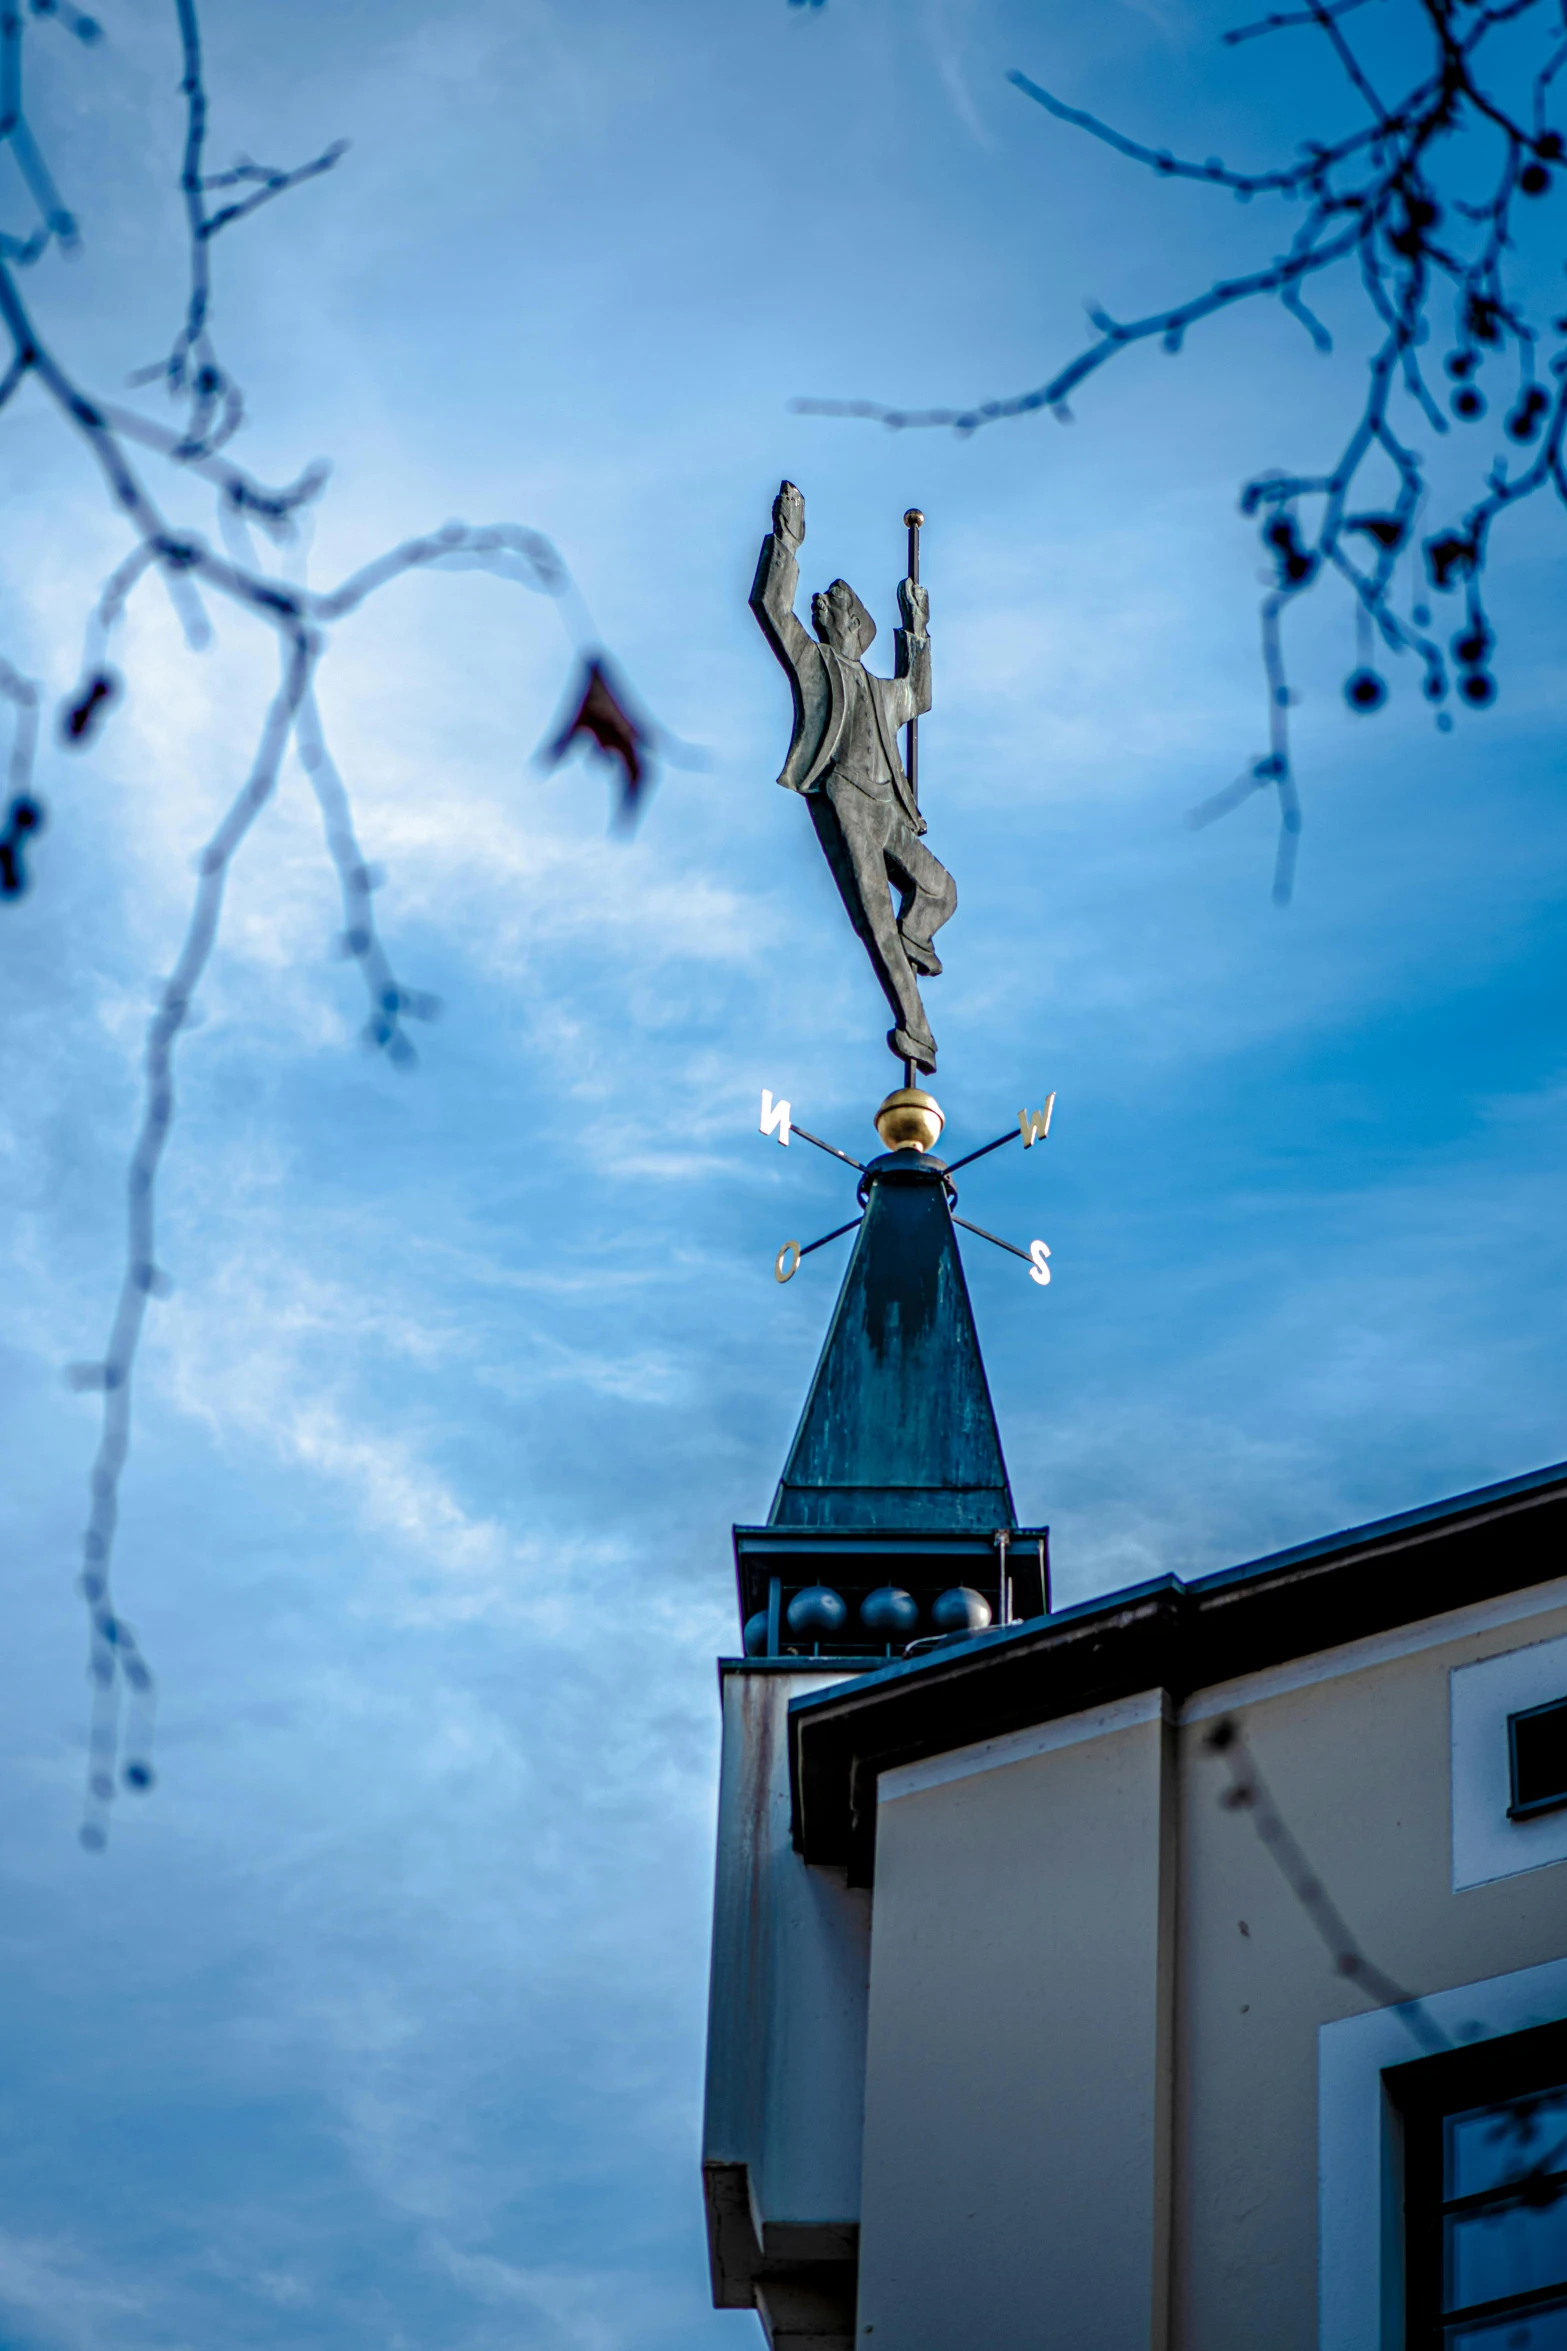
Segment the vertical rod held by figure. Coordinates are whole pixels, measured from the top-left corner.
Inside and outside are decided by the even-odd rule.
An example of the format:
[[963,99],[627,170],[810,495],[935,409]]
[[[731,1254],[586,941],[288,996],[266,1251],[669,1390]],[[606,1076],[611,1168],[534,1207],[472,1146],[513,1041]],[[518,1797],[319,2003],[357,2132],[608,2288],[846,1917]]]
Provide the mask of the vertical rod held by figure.
[[[920,580],[920,531],[925,519],[923,511],[912,507],[905,512],[904,519],[908,534],[907,553],[907,578],[917,586]],[[918,805],[918,716],[909,718],[905,731],[905,767],[912,799]],[[917,1073],[913,1061],[905,1060],[904,1081],[906,1089],[914,1087]]]
[[[925,518],[921,510],[911,507],[904,516],[908,534],[907,577],[917,586],[920,580],[920,531]],[[915,716],[906,725],[906,769],[912,797],[918,802],[918,722]]]

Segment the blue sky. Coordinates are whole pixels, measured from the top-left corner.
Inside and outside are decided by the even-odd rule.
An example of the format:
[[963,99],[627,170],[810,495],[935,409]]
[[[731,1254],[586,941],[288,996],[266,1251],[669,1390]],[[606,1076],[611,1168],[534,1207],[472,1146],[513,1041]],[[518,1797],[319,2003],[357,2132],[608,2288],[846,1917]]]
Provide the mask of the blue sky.
[[[882,1005],[797,805],[775,790],[788,698],[744,601],[779,476],[807,493],[806,583],[847,573],[890,631],[906,504],[925,507],[937,691],[921,749],[932,840],[962,892],[930,1001],[955,1149],[1058,1090],[1051,1144],[974,1170],[964,1212],[1054,1253],[1050,1291],[976,1241],[967,1262],[1021,1517],[1050,1521],[1061,1596],[1223,1564],[1560,1457],[1567,1073],[1561,987],[1561,529],[1525,514],[1497,566],[1501,700],[1441,739],[1408,681],[1374,722],[1344,709],[1352,620],[1325,597],[1294,628],[1305,836],[1295,905],[1271,906],[1272,818],[1262,802],[1197,835],[1183,816],[1262,749],[1256,538],[1234,507],[1249,472],[1328,457],[1356,396],[1354,304],[1326,297],[1342,350],[1322,361],[1275,309],[1121,361],[1057,423],[908,437],[790,414],[796,393],[958,402],[1036,383],[1077,346],[1085,296],[1131,313],[1272,254],[1278,224],[1090,149],[1004,84],[1012,65],[1154,141],[1261,163],[1343,109],[1301,52],[1282,85],[1208,0],[1045,8],[1014,0],[477,0],[465,10],[241,0],[209,14],[215,153],[289,161],[348,135],[347,159],[219,247],[219,339],[251,398],[245,462],[275,476],[334,459],[308,562],[316,582],[451,514],[548,530],[638,694],[709,763],[667,773],[636,840],[609,838],[601,779],[529,765],[563,693],[569,646],[547,602],[478,574],[409,580],[341,629],[321,685],[399,970],[445,1004],[411,1076],[366,1057],[330,872],[298,769],[243,854],[180,1082],[159,1249],[176,1287],[148,1324],[118,1562],[118,1598],[160,1677],[160,1784],[94,1861],[75,1844],[86,1715],[75,1564],[96,1409],[62,1374],[104,1346],[145,1017],[179,944],[196,851],[235,785],[269,685],[270,650],[232,615],[200,658],[144,590],[119,651],[131,690],[89,757],[47,751],[36,889],[3,913],[3,1512],[0,2340],[19,2351],[651,2350],[755,2340],[753,2318],[709,2312],[696,2160],[716,1747],[714,1656],[735,1647],[728,1524],[764,1516],[836,1289],[838,1246],[778,1289],[772,1254],[851,1213],[837,1170],[755,1134],[760,1088],[857,1154],[891,1075]],[[86,239],[32,287],[62,357],[105,390],[167,346],[180,294],[175,43],[155,0],[105,0],[101,46],[34,37],[36,117]],[[126,543],[81,455],[30,395],[1,421],[0,649],[58,695],[74,677],[86,604]]]

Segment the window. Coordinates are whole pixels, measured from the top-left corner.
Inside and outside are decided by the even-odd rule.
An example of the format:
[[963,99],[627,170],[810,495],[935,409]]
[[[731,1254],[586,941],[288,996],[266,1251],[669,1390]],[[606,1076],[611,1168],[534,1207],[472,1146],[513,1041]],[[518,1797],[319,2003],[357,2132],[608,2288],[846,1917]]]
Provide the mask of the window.
[[[1538,1802],[1538,1793],[1552,1789],[1567,1800],[1567,1638],[1559,1636],[1479,1659],[1451,1671],[1452,1835],[1454,1890],[1463,1890],[1547,1865],[1567,1863],[1567,1801]],[[1517,1731],[1522,1733],[1522,1755],[1517,1751]]]
[[1512,1800],[1508,1810],[1510,1819],[1526,1818],[1567,1805],[1567,1696],[1508,1716]]
[[1384,2078],[1404,2119],[1404,2226],[1407,2351],[1567,2351],[1567,2024],[1553,2024],[1390,2070]]

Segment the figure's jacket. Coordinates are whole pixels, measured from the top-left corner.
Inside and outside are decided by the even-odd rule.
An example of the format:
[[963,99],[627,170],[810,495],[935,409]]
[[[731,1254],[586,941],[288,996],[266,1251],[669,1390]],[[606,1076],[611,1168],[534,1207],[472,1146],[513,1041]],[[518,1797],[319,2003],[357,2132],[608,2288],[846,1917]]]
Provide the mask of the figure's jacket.
[[881,679],[808,635],[794,611],[799,565],[785,542],[771,534],[764,540],[749,601],[766,637],[790,679],[794,703],[794,731],[788,755],[777,781],[782,786],[805,794],[817,790],[837,754],[849,715],[852,683],[847,673],[857,669],[866,686],[897,804],[917,834],[927,830],[898,752],[898,728],[931,707],[929,637],[896,629],[896,673],[893,679]]

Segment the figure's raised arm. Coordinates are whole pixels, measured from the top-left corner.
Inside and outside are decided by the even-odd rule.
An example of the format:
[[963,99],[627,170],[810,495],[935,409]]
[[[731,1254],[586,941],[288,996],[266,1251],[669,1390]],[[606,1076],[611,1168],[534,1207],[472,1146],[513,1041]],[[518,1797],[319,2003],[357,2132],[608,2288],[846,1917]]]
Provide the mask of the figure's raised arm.
[[749,602],[779,661],[793,673],[813,642],[793,610],[798,581],[797,551],[805,534],[803,495],[794,484],[784,480],[774,502],[772,534],[764,540]]

